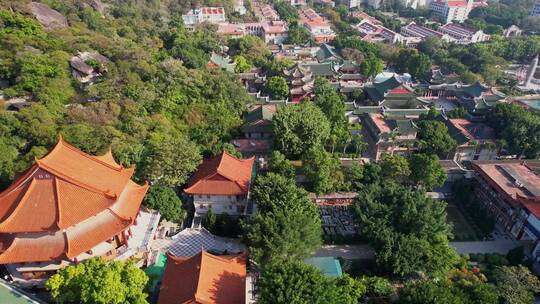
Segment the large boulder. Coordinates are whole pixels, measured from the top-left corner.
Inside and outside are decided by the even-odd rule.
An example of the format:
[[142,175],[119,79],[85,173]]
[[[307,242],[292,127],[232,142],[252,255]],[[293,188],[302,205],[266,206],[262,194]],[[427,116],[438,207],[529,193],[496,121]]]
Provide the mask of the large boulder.
[[104,56],[95,51],[90,52],[80,52],[74,56],[70,60],[70,65],[72,69],[72,75],[80,82],[86,84],[91,84],[97,80],[102,75],[107,72],[106,66],[110,61]]
[[85,2],[91,7],[98,12],[102,14],[105,8],[104,4],[98,0],[86,0]]
[[63,28],[69,26],[66,17],[61,14],[57,11],[51,8],[48,5],[36,2],[32,2],[28,4],[29,10],[34,16],[44,27],[48,29],[59,28]]

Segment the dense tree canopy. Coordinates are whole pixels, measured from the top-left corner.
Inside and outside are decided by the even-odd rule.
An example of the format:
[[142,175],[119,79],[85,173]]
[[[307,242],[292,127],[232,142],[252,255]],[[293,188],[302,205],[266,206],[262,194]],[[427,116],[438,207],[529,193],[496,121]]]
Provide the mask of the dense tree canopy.
[[322,148],[312,147],[303,155],[303,170],[311,186],[311,191],[318,193],[329,193],[339,189],[343,188],[344,178],[343,174],[340,170],[340,161]]
[[427,55],[420,53],[415,49],[400,49],[397,61],[397,68],[400,73],[407,72],[411,74],[416,79],[422,79],[431,68],[431,63],[429,58]]
[[499,303],[499,299],[497,291],[494,285],[487,283],[485,279],[482,275],[476,275],[471,272],[464,272],[456,270],[447,279],[437,280],[425,280],[408,283],[400,292],[400,296],[399,303],[408,304],[436,304],[440,303],[445,304],[469,303],[484,304],[495,304]]
[[495,281],[501,297],[505,303],[512,304],[522,304],[534,302],[534,295],[540,293],[540,281],[537,276],[531,273],[529,269],[521,265],[511,267],[503,266],[498,269],[495,274]]
[[437,155],[444,159],[446,159],[448,155],[457,145],[455,139],[451,137],[446,126],[443,122],[431,120],[423,120],[418,123],[419,130],[418,135],[419,140],[418,145],[421,151],[425,153]]
[[291,44],[297,44],[301,45],[306,44],[312,41],[312,37],[310,32],[305,27],[301,26],[290,26],[289,28],[288,35],[286,41],[286,43]]
[[278,109],[276,114],[273,118],[273,129],[275,138],[275,142],[278,149],[287,156],[291,158],[298,158],[308,150],[313,147],[323,146],[330,135],[330,125],[324,113],[315,105],[311,102],[303,102],[305,103],[292,105]]
[[149,208],[158,210],[163,218],[169,221],[176,222],[178,223],[184,219],[186,215],[186,211],[182,207],[182,203],[180,199],[172,188],[160,186],[151,186],[149,190],[144,199],[144,205]]
[[[39,23],[27,16],[7,10],[0,10],[0,78],[7,81],[2,91],[4,96],[26,96],[34,105],[17,113],[1,111],[0,148],[3,152],[0,176],[3,186],[10,182],[15,172],[26,169],[36,157],[42,157],[62,133],[68,142],[88,153],[102,154],[110,147],[117,161],[125,166],[137,166],[136,179],[176,186],[184,182],[200,160],[200,154],[207,156],[216,155],[238,130],[242,122],[241,116],[250,98],[241,84],[225,71],[189,68],[205,66],[212,51],[216,51],[220,42],[212,26],[204,25],[188,33],[179,18],[167,15],[178,9],[174,7],[169,11],[163,11],[152,3],[131,1],[109,5],[110,14],[102,15],[74,1],[54,2],[50,4],[68,18],[70,26],[62,31],[44,31]],[[68,62],[72,55],[85,50],[94,50],[110,59],[105,72],[92,87],[82,85],[72,78]],[[269,51],[253,38],[232,42],[231,52],[238,56],[247,51],[250,60],[266,57]],[[16,12],[21,6],[10,5]],[[177,150],[178,145],[186,148]]]
[[260,279],[258,281],[258,302],[264,304],[284,303],[297,304],[324,304],[328,303],[343,304],[357,304],[366,291],[366,286],[360,281],[355,280],[346,274],[339,278],[327,278],[317,269],[312,266],[304,264],[300,262],[289,262],[281,264],[277,264],[267,267],[262,271]]
[[230,39],[228,42],[229,48],[229,53],[234,56],[240,55],[244,57],[250,64],[257,65],[262,65],[267,61],[268,57],[271,53],[268,47],[264,41],[260,38],[252,35],[248,35],[243,37]]
[[51,293],[52,298],[59,303],[85,303],[108,304],[121,304],[126,303],[141,304],[148,303],[146,299],[147,295],[143,292],[149,277],[132,262],[125,263],[116,261],[112,262],[107,262],[101,258],[93,258],[82,263],[65,267],[61,269],[47,281],[46,286]]
[[272,99],[277,100],[282,100],[286,99],[289,95],[289,88],[286,79],[280,76],[274,76],[270,78],[269,78],[265,86],[265,90],[267,94],[269,94]]
[[348,122],[345,113],[346,108],[345,104],[344,97],[339,94],[334,87],[330,85],[329,81],[323,78],[317,78],[314,83],[314,91],[315,95],[314,102],[322,111],[326,115],[331,127],[331,133],[329,139],[331,148],[331,152],[334,152],[336,145],[340,144],[342,145],[350,140],[351,136],[348,130]]
[[294,24],[299,18],[298,12],[297,11],[295,7],[290,4],[292,3],[285,1],[276,1],[275,6],[276,11],[277,11],[281,18],[281,19],[286,21],[290,24]]
[[410,161],[411,174],[410,178],[412,182],[416,185],[420,186],[427,191],[430,191],[437,187],[441,187],[447,179],[447,175],[441,165],[437,156],[432,154],[413,154]]
[[540,154],[540,115],[529,111],[515,104],[499,104],[488,114],[487,121],[494,129],[497,137],[503,141],[503,145],[510,153],[529,158],[537,158]]
[[380,161],[380,165],[382,170],[382,174],[387,177],[400,181],[405,181],[407,177],[411,174],[411,170],[409,167],[409,161],[404,157],[400,155],[383,154]]
[[308,197],[306,191],[298,187],[289,178],[271,173],[267,175],[258,177],[252,189],[251,199],[258,203],[259,213],[243,222],[243,240],[248,245],[251,258],[260,265],[291,260],[297,260],[307,258],[320,246],[322,234],[320,220],[317,209]]
[[[154,183],[169,186],[179,186],[186,182],[191,173],[195,171],[202,159],[200,154],[196,145],[191,142],[186,138],[176,137],[160,134],[154,134],[147,143],[143,150],[140,170],[144,179]],[[180,149],[177,147],[183,147]]]
[[274,173],[287,177],[294,180],[296,176],[296,170],[289,160],[287,160],[283,154],[278,151],[272,151],[271,155],[268,162],[268,171]]
[[448,244],[448,238],[450,234],[450,228],[446,221],[445,202],[436,202],[426,197],[424,192],[412,190],[407,187],[390,182],[382,185],[373,184],[359,191],[359,197],[355,200],[354,207],[361,232],[375,248],[377,264],[384,270],[399,275],[406,275],[419,270],[430,274],[443,273],[451,267],[456,260],[456,253]]

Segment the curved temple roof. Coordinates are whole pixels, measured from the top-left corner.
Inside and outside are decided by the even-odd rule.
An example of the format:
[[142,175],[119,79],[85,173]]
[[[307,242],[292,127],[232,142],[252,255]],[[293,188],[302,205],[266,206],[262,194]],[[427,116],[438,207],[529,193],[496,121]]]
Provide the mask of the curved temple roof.
[[48,261],[66,257],[72,258],[115,236],[131,225],[136,217],[141,203],[149,185],[139,186],[130,179],[135,169],[123,167],[115,162],[110,151],[101,156],[91,156],[68,144],[62,138],[48,155],[39,160],[0,195],[0,263]]
[[186,303],[201,304],[199,303],[240,304],[245,303],[246,256],[245,254],[233,256],[215,256],[205,251],[201,251],[200,253],[192,257],[174,257],[169,254],[158,300],[158,304]]
[[253,171],[254,157],[247,159],[240,160],[224,151],[222,154],[211,159],[206,160],[201,164],[189,183],[189,187],[184,190],[186,193],[193,194],[224,195],[239,195],[248,193]]

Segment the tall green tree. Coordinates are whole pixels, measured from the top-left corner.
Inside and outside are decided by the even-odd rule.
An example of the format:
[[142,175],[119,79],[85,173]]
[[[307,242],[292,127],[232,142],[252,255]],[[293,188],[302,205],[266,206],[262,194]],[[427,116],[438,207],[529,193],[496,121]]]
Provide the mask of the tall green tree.
[[268,47],[264,41],[260,38],[252,35],[248,35],[243,37],[230,39],[228,42],[229,50],[229,55],[236,56],[240,55],[247,59],[247,61],[251,64],[259,66],[263,65],[268,59],[271,53]]
[[297,304],[321,304],[325,303],[346,304],[354,304],[358,303],[361,296],[365,294],[366,290],[365,284],[350,277],[346,273],[343,277],[337,278],[327,278],[317,269],[312,266],[304,264],[300,262],[287,262],[282,264],[275,264],[265,268],[262,272],[258,284],[258,302],[264,304],[284,303]]
[[403,181],[411,174],[411,170],[409,167],[409,161],[404,157],[400,155],[394,154],[395,155],[388,154],[384,154],[381,159],[380,164],[382,171],[383,176],[391,178],[399,181]]
[[361,71],[364,76],[368,78],[372,78],[383,71],[384,65],[384,61],[381,59],[374,57],[370,57],[361,62],[360,67]]
[[493,285],[476,278],[470,278],[462,277],[458,280],[452,279],[445,279],[437,281],[433,280],[425,280],[409,283],[400,291],[399,304],[436,304],[440,303],[447,304],[470,303],[483,304],[495,304],[499,303],[497,291]]
[[234,69],[235,73],[241,73],[248,72],[252,67],[251,65],[244,56],[240,55],[237,55],[235,59],[235,67]]
[[259,176],[253,187],[251,200],[257,202],[259,210],[258,214],[242,222],[242,228],[243,232],[242,239],[248,245],[251,257],[258,265],[263,265],[307,258],[320,246],[322,234],[318,212],[314,204],[309,199],[306,191],[297,187],[289,178],[271,173],[266,176]]
[[324,78],[317,78],[314,83],[314,91],[315,95],[314,102],[323,112],[326,116],[331,126],[331,135],[330,139],[336,139],[332,144],[332,152],[334,152],[336,143],[339,142],[345,142],[350,140],[351,136],[348,130],[348,122],[345,113],[346,108],[343,96],[339,95],[335,88],[331,86],[329,82]]
[[421,152],[425,153],[438,155],[439,157],[446,158],[451,151],[457,147],[457,144],[454,138],[449,134],[448,129],[441,121],[423,120],[418,123],[419,130],[418,135],[419,142],[418,143]]
[[280,15],[281,19],[286,21],[290,24],[294,24],[298,21],[299,17],[298,13],[296,8],[288,2],[284,1],[277,1],[274,6],[279,15]]
[[442,167],[437,156],[432,154],[414,154],[411,158],[410,163],[411,173],[410,177],[412,182],[417,185],[422,186],[425,190],[429,191],[434,188],[439,187],[443,185],[447,178],[447,174]]
[[303,163],[303,171],[311,185],[312,190],[317,193],[327,193],[335,191],[343,187],[343,175],[340,169],[340,163],[338,159],[333,157],[330,153],[326,152],[322,147],[315,147],[308,150],[302,157]]
[[151,186],[143,201],[144,205],[149,208],[158,210],[163,218],[169,221],[176,222],[178,223],[184,219],[187,214],[185,210],[182,207],[182,203],[180,199],[173,189],[169,187],[157,186]]
[[202,159],[198,147],[183,135],[176,136],[167,134],[154,133],[145,147],[142,155],[141,166],[137,168],[141,177],[149,181],[153,184],[157,184],[165,186],[173,187],[181,185],[186,182],[191,173],[195,171]]
[[125,263],[116,261],[112,262],[107,262],[101,258],[93,258],[78,264],[69,266],[61,269],[47,281],[46,286],[50,292],[53,299],[59,303],[85,303],[108,304],[119,304],[126,303],[143,304],[147,303],[147,294],[143,292],[149,277],[132,262]]
[[494,274],[495,281],[500,295],[504,303],[513,304],[517,304],[534,303],[534,295],[540,293],[540,281],[537,276],[531,273],[529,269],[524,266],[520,265],[511,267],[505,266],[499,267]]
[[286,41],[287,45],[288,44],[300,45],[309,43],[312,39],[311,33],[305,27],[296,25],[297,26],[290,26],[289,28],[288,35]]
[[269,94],[272,99],[278,100],[282,100],[287,98],[289,94],[289,88],[286,79],[280,76],[274,76],[269,79],[268,80],[265,86],[265,91]]
[[431,63],[430,58],[426,54],[420,53],[416,49],[406,48],[400,50],[397,61],[397,67],[399,72],[407,72],[417,79],[422,79],[431,68]]
[[308,150],[313,147],[322,146],[330,136],[330,124],[322,111],[315,105],[311,102],[304,102],[306,103],[292,105],[278,109],[272,121],[276,147],[289,158],[298,158]]
[[505,146],[511,153],[518,155],[518,157],[524,156],[528,158],[537,158],[540,154],[540,115],[531,112],[515,104],[497,104],[493,110],[487,115],[487,121],[494,129],[497,137],[504,140]]
[[289,178],[294,180],[296,176],[296,170],[289,160],[287,160],[283,154],[278,151],[272,151],[268,164],[268,168],[269,172],[275,173]]
[[385,271],[399,275],[404,275],[419,271],[434,274],[444,273],[453,266],[457,259],[457,254],[449,245],[450,227],[446,221],[445,203],[436,202],[426,197],[424,192],[411,189],[392,182],[387,182],[382,185],[378,184],[373,184],[360,190],[358,198],[354,201],[354,209],[363,234],[375,248],[377,264]]

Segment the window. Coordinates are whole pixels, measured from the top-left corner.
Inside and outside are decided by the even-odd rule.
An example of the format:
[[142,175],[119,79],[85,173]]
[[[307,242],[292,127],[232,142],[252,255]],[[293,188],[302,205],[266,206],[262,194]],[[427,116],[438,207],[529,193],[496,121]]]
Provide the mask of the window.
[[206,198],[209,199],[210,199],[210,195],[206,195]]
[[232,210],[233,209],[233,205],[229,205],[229,210]]
[[199,204],[199,208],[201,209],[205,209],[205,205],[203,204]]

